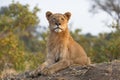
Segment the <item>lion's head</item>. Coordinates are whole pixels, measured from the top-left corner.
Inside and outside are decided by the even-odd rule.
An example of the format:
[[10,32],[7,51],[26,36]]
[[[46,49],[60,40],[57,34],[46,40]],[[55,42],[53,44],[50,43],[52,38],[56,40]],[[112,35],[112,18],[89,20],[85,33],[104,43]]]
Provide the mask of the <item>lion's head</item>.
[[57,13],[53,14],[52,12],[48,11],[46,13],[46,17],[49,22],[49,27],[51,31],[54,31],[58,33],[66,30],[68,21],[69,21],[71,14],[70,12],[67,12],[63,14]]

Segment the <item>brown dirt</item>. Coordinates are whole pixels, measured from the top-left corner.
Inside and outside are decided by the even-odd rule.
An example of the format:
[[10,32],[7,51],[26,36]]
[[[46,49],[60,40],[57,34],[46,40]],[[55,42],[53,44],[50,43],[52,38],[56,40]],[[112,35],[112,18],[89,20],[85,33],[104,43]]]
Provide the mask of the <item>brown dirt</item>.
[[96,64],[92,64],[92,66],[82,67],[84,66],[71,66],[68,68],[58,72],[52,75],[47,76],[41,75],[38,73],[37,74],[33,76],[34,75],[30,75],[31,73],[31,71],[29,71],[16,75],[10,75],[3,78],[3,80],[120,80],[120,61],[113,61],[111,62],[102,63]]

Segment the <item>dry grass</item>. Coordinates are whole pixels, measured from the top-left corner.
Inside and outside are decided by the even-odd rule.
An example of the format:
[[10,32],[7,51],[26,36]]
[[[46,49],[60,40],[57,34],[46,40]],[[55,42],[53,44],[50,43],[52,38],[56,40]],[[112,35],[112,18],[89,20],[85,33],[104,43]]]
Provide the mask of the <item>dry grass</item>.
[[0,77],[1,79],[9,75],[16,75],[17,74],[16,70],[11,68],[12,69],[4,69],[1,73]]

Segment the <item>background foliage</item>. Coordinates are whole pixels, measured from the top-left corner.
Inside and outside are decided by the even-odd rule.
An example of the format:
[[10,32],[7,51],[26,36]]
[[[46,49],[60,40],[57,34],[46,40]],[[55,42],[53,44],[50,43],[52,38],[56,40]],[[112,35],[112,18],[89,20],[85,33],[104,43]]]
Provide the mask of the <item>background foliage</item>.
[[[18,71],[28,70],[33,69],[37,67],[44,61],[44,57],[46,53],[46,43],[48,30],[43,26],[39,26],[39,21],[37,14],[37,13],[41,10],[36,7],[33,8],[33,10],[29,10],[29,5],[23,5],[17,2],[18,3],[14,3],[13,1],[13,3],[6,7],[6,6],[0,8],[0,74],[6,67],[13,68]],[[108,25],[116,29],[114,32],[108,33],[101,33],[97,36],[94,36],[89,33],[85,34],[81,34],[81,29],[77,29],[73,31],[70,31],[70,32],[73,37],[79,44],[83,46],[86,52],[93,62],[98,62],[111,61],[115,59],[120,59],[120,31],[119,26],[120,28],[119,22],[120,18],[115,18],[116,22],[114,24]],[[95,3],[91,6],[91,10],[93,10],[97,8],[101,10],[105,11],[104,8],[100,8],[101,5],[105,7],[107,11],[106,11],[107,13],[109,7],[102,5],[102,2],[99,6],[101,0],[93,0],[94,2]],[[111,13],[116,11],[117,14],[111,15],[111,17],[117,16],[119,14],[120,16],[120,10],[114,10],[109,9],[109,13],[110,11]],[[111,2],[111,3],[115,0],[110,0]],[[38,29],[42,30],[38,32]],[[116,8],[119,9],[120,9],[120,8]]]
[[[12,2],[14,3],[11,4],[7,7],[1,7],[0,10],[0,66],[0,73],[4,68],[9,67],[11,67],[19,71],[23,70],[27,68],[28,69],[34,68],[40,64],[42,62],[43,62],[44,55],[40,53],[46,52],[45,51],[45,48],[41,50],[41,44],[43,45],[46,43],[42,40],[38,40],[38,37],[36,33],[36,29],[39,22],[39,20],[37,16],[38,11],[40,11],[41,10],[36,7],[34,7],[34,8],[31,12],[29,9],[29,5],[23,5],[17,2],[17,3]],[[34,36],[35,35],[37,36]]]

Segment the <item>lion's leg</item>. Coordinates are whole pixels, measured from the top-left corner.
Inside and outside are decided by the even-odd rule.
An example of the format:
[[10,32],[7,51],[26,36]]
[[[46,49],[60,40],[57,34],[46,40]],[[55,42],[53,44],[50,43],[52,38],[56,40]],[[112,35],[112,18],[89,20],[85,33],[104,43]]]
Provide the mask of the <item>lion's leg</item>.
[[48,58],[45,62],[40,65],[40,70],[44,70],[42,69],[46,68],[55,63],[53,60],[49,59]]
[[52,59],[48,59],[43,63],[35,70],[30,73],[31,76],[38,76],[36,75],[41,74],[41,71],[51,65],[55,63],[54,62]]
[[50,67],[43,70],[42,73],[43,74],[45,75],[52,74],[58,71],[66,68],[70,65],[70,61],[68,60],[60,60],[60,61],[50,66]]
[[48,53],[46,58],[45,62],[40,65],[40,70],[44,70],[42,69],[46,68],[55,63],[55,58],[53,54]]

